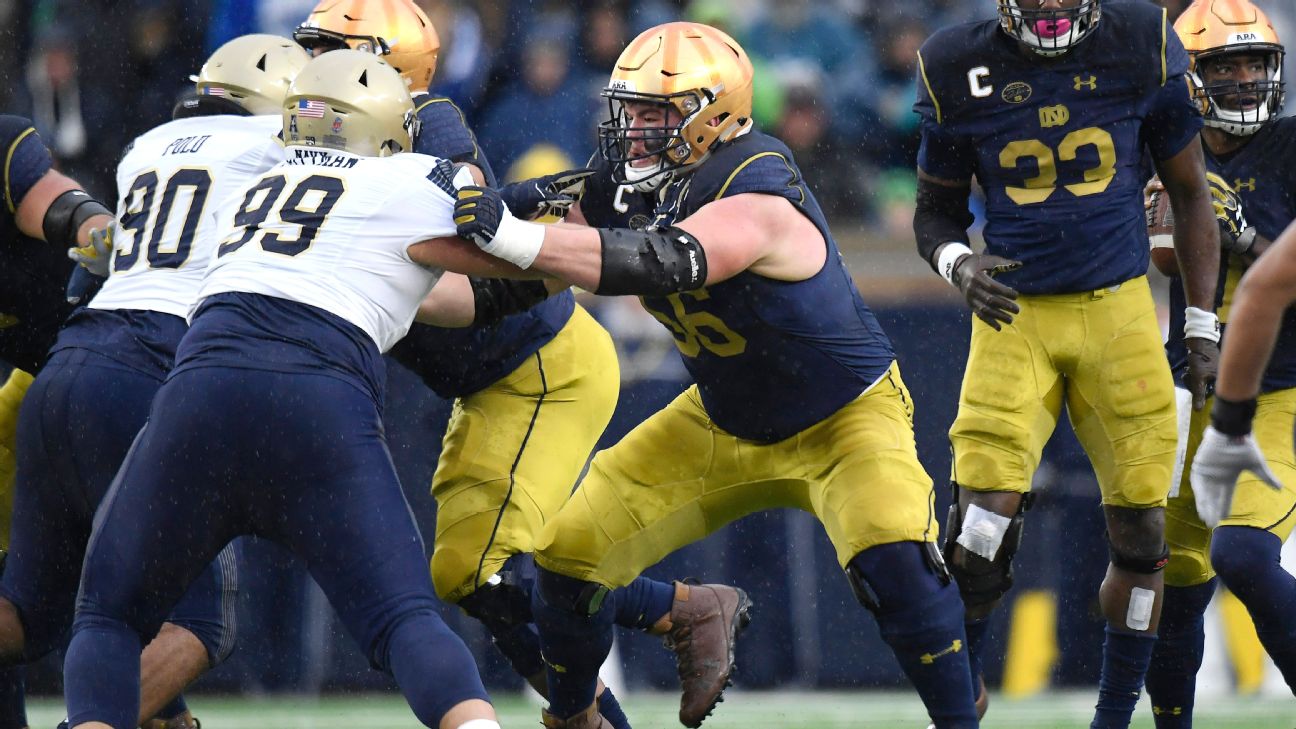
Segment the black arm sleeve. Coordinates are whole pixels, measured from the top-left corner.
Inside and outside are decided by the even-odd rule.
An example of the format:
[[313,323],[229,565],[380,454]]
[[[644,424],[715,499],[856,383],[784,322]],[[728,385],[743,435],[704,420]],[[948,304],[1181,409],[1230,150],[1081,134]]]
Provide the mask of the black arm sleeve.
[[913,225],[919,254],[935,269],[936,264],[933,259],[939,247],[946,242],[969,243],[967,229],[975,220],[968,207],[969,188],[942,185],[919,178],[917,185],[916,206]]
[[487,326],[497,323],[508,316],[523,312],[548,298],[551,294],[542,280],[517,280],[469,277],[476,307],[472,326]]
[[75,247],[78,243],[77,234],[84,222],[90,218],[99,215],[113,216],[113,212],[82,190],[69,190],[57,197],[50,205],[43,220],[43,232],[47,242],[68,247]]
[[707,264],[704,250],[697,238],[679,228],[670,227],[662,229],[640,230],[599,228],[602,247],[602,262],[599,287],[596,293],[603,295],[667,295],[701,288],[707,280]]

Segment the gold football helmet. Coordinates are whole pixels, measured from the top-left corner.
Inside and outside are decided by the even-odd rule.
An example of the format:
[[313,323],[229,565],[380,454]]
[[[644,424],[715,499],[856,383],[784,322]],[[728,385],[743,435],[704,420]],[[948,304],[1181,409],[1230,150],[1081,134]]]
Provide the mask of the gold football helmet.
[[380,55],[405,78],[412,93],[426,91],[434,74],[440,48],[440,41],[435,29],[425,13],[411,0],[322,0],[294,32],[294,39],[309,51],[327,51],[347,47]]
[[1101,15],[1100,0],[1082,0],[1076,7],[1050,10],[1042,9],[1023,9],[1018,0],[997,0],[1000,24],[1005,33],[1036,53],[1048,57],[1062,55],[1090,35],[1096,27]]
[[268,34],[252,34],[236,38],[224,44],[210,56],[195,79],[198,95],[224,98],[234,102],[254,115],[278,113],[289,85],[310,59],[309,55],[289,39]]
[[[746,53],[729,35],[707,25],[686,22],[672,22],[649,29],[634,39],[619,57],[602,96],[609,100],[610,118],[599,127],[601,153],[611,163],[616,180],[645,192],[656,188],[673,173],[690,168],[704,160],[715,146],[730,140],[752,127],[753,67]],[[659,127],[631,127],[624,109],[629,103],[648,103],[669,106],[682,118],[676,125],[668,121]],[[639,155],[631,152],[632,142],[641,142],[648,151]],[[655,157],[653,165],[635,168],[632,162]]]
[[[1285,83],[1282,79],[1282,68],[1285,50],[1266,14],[1248,0],[1195,0],[1175,22],[1175,29],[1191,58],[1189,81],[1194,99],[1199,105],[1207,125],[1237,136],[1249,136],[1281,113],[1285,94]],[[1229,54],[1258,56],[1264,59],[1267,70],[1267,80],[1242,84],[1234,82],[1206,85],[1203,79],[1202,64]]]
[[417,135],[419,124],[411,97],[404,81],[394,69],[377,56],[366,52],[344,49],[313,58],[298,75],[289,88],[282,107],[285,145],[318,146],[365,156],[386,156],[412,149],[412,138]]

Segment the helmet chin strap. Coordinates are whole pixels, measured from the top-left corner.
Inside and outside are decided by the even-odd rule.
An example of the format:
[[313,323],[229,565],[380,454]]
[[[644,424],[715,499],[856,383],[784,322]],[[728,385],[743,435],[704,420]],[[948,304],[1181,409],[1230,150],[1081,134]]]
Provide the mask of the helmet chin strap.
[[645,193],[657,190],[667,179],[670,175],[665,168],[665,162],[660,155],[654,164],[642,167],[634,167],[628,162],[624,164],[624,175],[628,185],[637,192]]

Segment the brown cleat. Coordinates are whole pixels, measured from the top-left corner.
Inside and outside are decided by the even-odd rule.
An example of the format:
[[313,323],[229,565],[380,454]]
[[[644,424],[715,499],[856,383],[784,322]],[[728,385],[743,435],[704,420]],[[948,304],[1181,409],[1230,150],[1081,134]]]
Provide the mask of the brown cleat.
[[723,690],[730,685],[735,666],[735,644],[738,636],[750,621],[751,601],[742,589],[717,584],[689,584],[675,582],[676,593],[670,614],[657,623],[651,632],[664,634],[664,644],[675,653],[682,690],[679,719],[684,726],[696,729],[723,699]]
[[578,715],[565,719],[561,719],[542,709],[542,725],[548,729],[612,729],[612,725],[597,712],[597,701]]
[[142,729],[200,729],[201,724],[188,710],[179,715],[168,720],[159,719],[157,718],[147,721],[142,725]]

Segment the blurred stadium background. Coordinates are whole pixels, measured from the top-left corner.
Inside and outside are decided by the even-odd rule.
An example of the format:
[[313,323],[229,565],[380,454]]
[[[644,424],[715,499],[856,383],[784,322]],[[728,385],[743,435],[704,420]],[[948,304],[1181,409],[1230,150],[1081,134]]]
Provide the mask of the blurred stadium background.
[[[939,485],[948,477],[949,455],[945,432],[953,417],[967,344],[968,315],[960,300],[914,255],[911,228],[917,117],[911,111],[914,51],[939,25],[995,15],[991,0],[421,0],[440,33],[442,50],[433,92],[450,96],[464,109],[496,171],[515,180],[582,164],[594,148],[594,126],[605,110],[596,93],[624,43],[649,25],[685,17],[724,27],[742,42],[757,64],[756,119],[790,145],[829,216],[861,288],[894,341],[916,401],[919,455]],[[0,111],[31,116],[62,167],[102,199],[115,199],[113,171],[121,150],[134,136],[163,121],[209,51],[247,31],[289,34],[315,0],[0,0]],[[924,720],[917,699],[899,691],[902,675],[836,569],[831,549],[813,519],[799,512],[759,514],[673,556],[650,572],[657,577],[693,576],[743,585],[756,599],[756,620],[739,648],[739,693],[706,726],[918,726]],[[993,726],[1085,726],[1097,676],[1102,629],[1095,596],[1107,560],[1097,488],[1083,453],[1063,422],[1037,478],[1038,498],[1017,564],[1017,585],[993,632],[1000,647],[986,677],[1003,695],[992,715]],[[196,691],[247,696],[386,691],[389,681],[368,669],[303,571],[275,546],[250,539],[244,551],[239,650]],[[1260,648],[1243,607],[1222,593],[1210,612],[1207,656],[1199,686],[1203,726],[1296,726],[1296,703]],[[611,443],[687,385],[669,335],[631,299],[586,302],[619,342],[623,379],[621,404],[603,443]],[[392,363],[387,433],[409,499],[427,535],[432,533],[436,513],[428,490],[449,406]],[[211,726],[398,726],[413,720],[396,698],[269,702],[198,699],[194,709]],[[611,676],[652,725],[674,725],[671,696],[654,694],[676,685],[668,655],[643,635],[622,634]],[[477,624],[447,608],[445,617],[477,651],[488,685],[502,697],[506,716],[529,724],[537,716],[514,678]],[[1296,0],[1255,0],[1274,18],[1282,38],[1296,39]],[[61,661],[54,656],[30,672],[32,693],[57,696]],[[49,699],[33,708],[33,726],[53,726],[58,702]],[[1187,0],[1160,0],[1175,17]],[[938,485],[938,513],[944,513],[949,490]],[[862,686],[878,693],[844,694]]]

